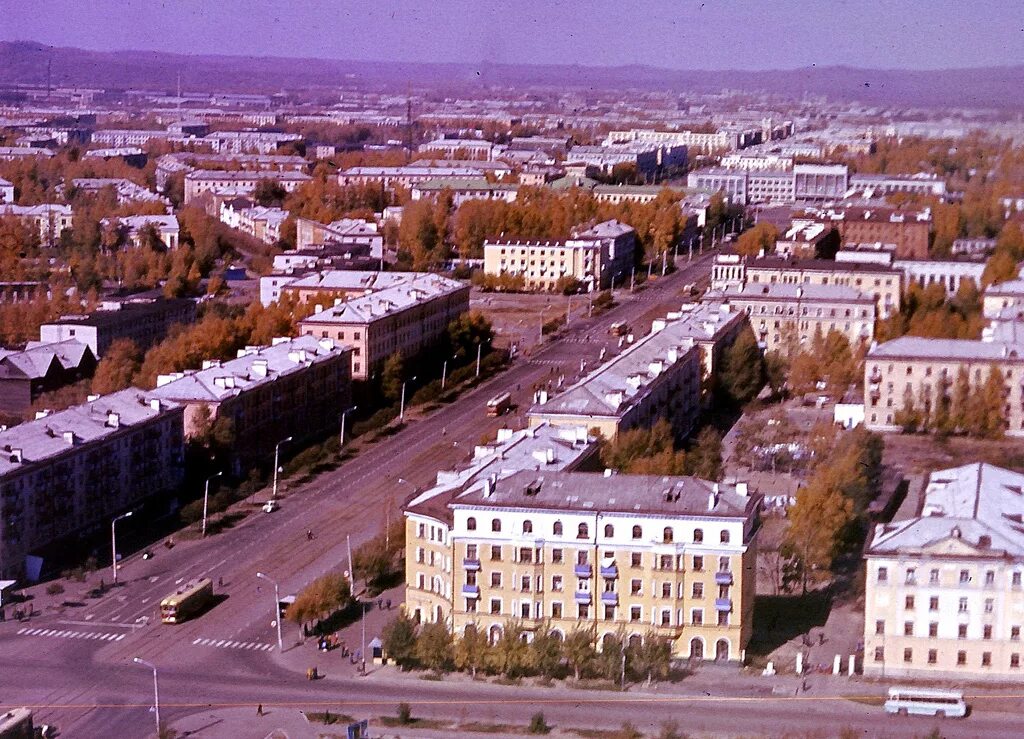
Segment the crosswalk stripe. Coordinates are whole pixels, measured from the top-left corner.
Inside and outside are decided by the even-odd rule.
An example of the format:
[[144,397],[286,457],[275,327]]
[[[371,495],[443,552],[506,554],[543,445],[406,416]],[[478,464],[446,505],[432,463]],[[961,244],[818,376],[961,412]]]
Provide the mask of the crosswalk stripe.
[[114,640],[115,641],[119,641],[123,639],[125,635],[123,634],[118,634]]
[[219,640],[214,646],[221,647],[226,643],[225,640]]
[[198,638],[193,640],[193,645],[199,644],[201,641],[202,640]]

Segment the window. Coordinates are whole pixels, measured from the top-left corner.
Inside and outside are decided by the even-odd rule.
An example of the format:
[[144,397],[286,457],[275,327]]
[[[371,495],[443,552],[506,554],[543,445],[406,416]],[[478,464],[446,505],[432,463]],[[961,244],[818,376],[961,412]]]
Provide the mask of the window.
[[967,624],[960,624],[958,627],[958,639],[967,639]]
[[984,613],[992,613],[994,608],[994,599],[990,598],[986,598],[984,602]]
[[725,611],[718,611],[717,625],[722,626],[727,626],[729,622],[729,612]]
[[694,543],[703,543],[703,530],[699,528],[694,530],[693,539]]
[[524,534],[529,534],[533,532],[532,521],[528,520],[524,520],[522,529]]
[[967,662],[967,656],[966,651],[957,651],[957,663],[956,661],[957,666],[965,666]]
[[874,662],[884,662],[884,647],[875,647],[874,652]]
[[611,605],[605,605],[604,612],[604,620],[609,621],[614,620],[615,614],[615,606]]
[[560,548],[553,548],[551,554],[551,560],[553,564],[559,564],[563,562],[563,550]]
[[422,547],[417,547],[416,552],[416,559],[417,563],[423,563],[425,559],[424,555],[424,551]]
[[640,525],[636,525],[632,527],[632,539],[637,540],[642,538],[642,529]]
[[703,572],[703,556],[693,556],[693,568],[694,572]]
[[477,610],[477,602],[475,598],[465,598],[465,611],[471,613],[475,613]]
[[[522,563],[529,564],[533,562],[533,549],[529,547],[523,547],[518,550],[518,561]],[[538,560],[539,562],[539,555]]]
[[578,550],[576,553],[576,563],[580,565],[584,565],[588,564],[588,554],[587,550]]
[[497,598],[492,598],[490,601],[490,614],[501,614],[501,599]]
[[578,528],[577,539],[585,539],[589,537],[589,531],[587,523],[579,523]]
[[939,611],[939,599],[936,595],[929,598],[929,611]]
[[692,584],[692,599],[702,599],[704,596],[703,583],[697,582]]
[[562,602],[553,602],[551,605],[551,614],[552,618],[562,618]]
[[1018,624],[1018,626],[1012,626],[1010,632],[1010,639],[1016,641],[1020,641],[1021,628]]
[[968,612],[968,599],[965,597],[961,597],[959,600],[958,612],[963,613]]
[[606,524],[604,528],[604,538],[612,538],[614,535],[614,527],[610,524]]
[[938,622],[929,622],[929,637],[934,638],[938,636]]
[[905,584],[912,585],[916,583],[916,571],[913,567],[906,570]]
[[988,667],[991,666],[991,652],[986,651],[982,653],[981,665],[984,667]]
[[471,531],[475,531],[477,527],[476,523],[476,519],[473,517],[468,517],[466,524],[467,530]]
[[1020,587],[1022,584],[1022,572],[1012,572],[1012,586],[1016,587]]
[[523,575],[521,578],[521,591],[526,592],[530,592],[532,579],[529,575]]
[[1020,657],[1019,653],[1012,653],[1010,656],[1010,668],[1020,668]]
[[691,614],[691,623],[698,626],[703,624],[703,609],[692,609]]
[[886,583],[888,580],[888,571],[887,567],[879,567],[877,573],[877,582],[882,583]]
[[642,554],[638,552],[633,552],[635,553],[631,553],[631,567],[636,568],[642,567]]
[[983,639],[988,640],[992,639],[992,627],[989,623],[983,626]]
[[425,523],[418,523],[418,538],[422,539],[425,538]]
[[995,571],[988,570],[985,575],[985,586],[991,586],[995,584]]
[[673,555],[659,555],[659,569],[664,570],[673,570]]
[[727,530],[722,530],[720,534],[720,544],[728,544],[730,541],[730,532]]
[[912,648],[905,648],[903,651],[903,661],[906,663],[911,663],[913,660],[913,652]]
[[876,620],[875,625],[875,635],[885,635],[885,620]]
[[663,529],[663,542],[668,543],[673,542],[674,534],[673,530],[670,526]]
[[914,609],[915,605],[915,597],[912,595],[906,595],[905,598],[905,609],[910,610]]
[[491,587],[500,588],[502,584],[502,572],[492,572],[490,577]]
[[719,563],[718,572],[730,572],[730,557],[724,556],[719,558]]
[[932,585],[939,585],[939,569],[931,569],[929,576],[929,583]]
[[913,622],[909,621],[904,623],[904,636],[913,636]]
[[667,626],[671,625],[671,610],[667,609],[663,609],[661,613],[661,626]]
[[672,584],[669,582],[662,582],[662,589],[661,598],[667,599],[672,597]]
[[928,664],[933,665],[937,663],[937,649],[929,649],[927,654],[928,656],[927,658]]
[[492,519],[491,526],[491,532],[501,532],[501,523],[500,519],[494,518],[496,519]]
[[553,535],[557,536],[561,536],[563,533],[563,526],[561,521],[556,521],[553,525]]
[[491,552],[490,557],[491,561],[502,561],[501,545],[492,545],[491,548]]
[[959,575],[959,584],[968,584],[970,581],[970,574],[968,570],[960,570]]
[[477,585],[477,577],[478,573],[474,571],[469,571],[465,573],[466,577],[466,584],[471,585]]
[[641,594],[642,585],[642,581],[639,579],[632,579],[631,582],[631,595],[635,596]]
[[560,575],[553,575],[552,578],[552,588],[551,588],[553,592],[562,592],[563,588],[563,577]]

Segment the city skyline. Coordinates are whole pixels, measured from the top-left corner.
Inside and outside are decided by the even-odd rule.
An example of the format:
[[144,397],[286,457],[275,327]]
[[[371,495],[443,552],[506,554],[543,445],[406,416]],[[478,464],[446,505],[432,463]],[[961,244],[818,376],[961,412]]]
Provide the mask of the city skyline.
[[196,0],[157,6],[123,0],[107,0],[86,4],[57,0],[42,3],[4,2],[0,41],[27,41],[104,51],[137,50],[253,56],[309,57],[335,60],[617,66],[637,64],[679,70],[765,70],[841,66],[875,69],[928,70],[1024,64],[1024,12],[1009,12],[1004,4],[989,0],[973,4],[969,23],[960,18],[960,6],[949,0],[903,2],[899,4],[836,2],[825,4],[797,0],[769,9],[763,3],[746,1],[726,5],[696,2],[674,3],[652,0],[627,7],[602,0],[589,4],[525,1],[518,4],[518,17],[510,22],[503,4],[445,0],[429,7],[401,1],[370,5],[345,1],[336,5],[306,0],[283,6],[272,2],[231,0],[213,5]]

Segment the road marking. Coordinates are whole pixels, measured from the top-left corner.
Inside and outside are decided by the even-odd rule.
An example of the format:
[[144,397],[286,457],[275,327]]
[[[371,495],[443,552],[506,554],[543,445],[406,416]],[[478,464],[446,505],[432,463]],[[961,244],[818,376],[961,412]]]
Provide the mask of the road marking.
[[218,640],[210,638],[195,638],[192,643],[195,646],[202,646],[216,648],[236,649],[242,651],[271,651],[274,645],[258,642],[253,642],[230,640]]
[[124,634],[87,631],[61,630],[25,627],[17,631],[17,635],[69,639],[77,639],[85,641],[94,640],[98,640],[108,642],[115,642],[123,640],[126,635]]

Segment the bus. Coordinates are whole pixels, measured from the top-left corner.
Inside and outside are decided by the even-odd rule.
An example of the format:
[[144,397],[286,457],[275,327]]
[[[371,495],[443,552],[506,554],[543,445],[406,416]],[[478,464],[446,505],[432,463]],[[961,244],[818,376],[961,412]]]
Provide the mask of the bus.
[[503,415],[511,410],[512,404],[511,394],[507,392],[491,398],[487,403],[487,417],[495,417]]
[[211,578],[202,578],[190,582],[181,587],[174,593],[164,598],[160,604],[161,622],[169,624],[177,624],[185,621],[203,611],[213,601],[213,584]]
[[961,691],[914,688],[897,686],[890,688],[884,706],[886,713],[893,715],[918,715],[960,718],[966,716],[967,706]]

